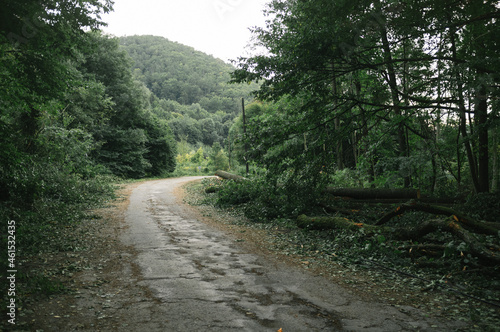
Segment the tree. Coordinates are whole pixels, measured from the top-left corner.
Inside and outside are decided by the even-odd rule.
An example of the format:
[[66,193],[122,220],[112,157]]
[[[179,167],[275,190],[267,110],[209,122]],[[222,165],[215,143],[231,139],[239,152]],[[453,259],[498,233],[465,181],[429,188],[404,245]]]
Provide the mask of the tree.
[[[266,48],[268,54],[239,59],[238,69],[232,74],[233,82],[262,81],[257,97],[263,100],[279,101],[285,98],[292,105],[282,113],[269,116],[288,120],[280,136],[268,136],[269,145],[283,146],[283,142],[304,141],[302,153],[297,150],[296,157],[315,149],[308,159],[324,159],[324,153],[336,156],[326,166],[330,172],[343,167],[346,159],[354,155],[354,161],[360,158],[357,147],[361,146],[364,154],[372,154],[371,160],[376,160],[380,144],[385,141],[393,148],[403,186],[410,185],[414,171],[405,167],[412,158],[413,149],[409,143],[417,144],[421,140],[429,142],[444,115],[460,118],[460,126],[453,129],[462,136],[461,142],[466,150],[472,183],[476,192],[488,191],[488,128],[493,96],[499,93],[494,87],[498,79],[498,43],[494,37],[499,28],[495,23],[500,15],[500,10],[493,1],[479,2],[444,2],[412,1],[401,4],[385,1],[370,2],[274,0],[269,5],[268,13],[272,17],[265,28],[254,29],[258,44]],[[312,164],[304,161],[300,166],[303,170]],[[436,171],[435,154],[429,154],[434,161]],[[370,136],[377,137],[375,141],[368,140]],[[396,144],[390,142],[394,136]]]
[[100,19],[100,14],[109,12],[111,8],[111,1],[106,0],[102,2],[90,1],[71,2],[45,1],[26,1],[21,6],[18,2],[8,0],[3,6],[0,27],[0,43],[2,75],[2,86],[9,88],[3,90],[2,100],[11,105],[20,116],[21,128],[25,137],[25,149],[30,152],[35,151],[34,142],[40,127],[38,121],[42,114],[41,105],[53,99],[59,98],[72,86],[72,82],[75,78],[71,62],[76,60],[82,51],[92,52],[87,40],[86,29],[98,29],[103,23]]
[[91,34],[96,51],[88,56],[81,69],[84,73],[104,86],[106,95],[112,103],[108,122],[95,130],[95,138],[103,144],[94,154],[95,158],[101,163],[109,168],[113,173],[121,176],[138,178],[147,175],[157,176],[175,170],[175,146],[172,134],[167,122],[154,115],[149,100],[151,94],[147,88],[133,79],[131,71],[131,61],[127,53],[119,48],[118,40],[98,33]]

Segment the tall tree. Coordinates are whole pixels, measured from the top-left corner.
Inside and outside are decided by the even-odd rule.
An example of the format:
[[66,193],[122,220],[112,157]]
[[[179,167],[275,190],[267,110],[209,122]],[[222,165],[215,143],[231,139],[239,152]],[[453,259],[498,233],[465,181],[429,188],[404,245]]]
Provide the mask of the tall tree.
[[112,2],[108,0],[100,1],[74,1],[66,2],[49,0],[39,1],[29,0],[21,2],[8,0],[2,6],[2,14],[0,26],[0,58],[2,70],[2,78],[0,83],[2,87],[2,99],[7,107],[14,106],[21,122],[21,129],[25,137],[25,149],[33,153],[35,138],[39,130],[39,119],[41,115],[41,104],[64,95],[74,78],[70,63],[77,58],[82,50],[90,51],[85,32],[90,29],[97,29],[104,24],[99,15],[110,11]]
[[[263,99],[275,101],[288,96],[294,97],[299,108],[293,108],[288,112],[303,112],[303,124],[291,128],[288,134],[314,133],[319,138],[319,128],[323,128],[331,122],[343,119],[342,131],[328,137],[334,141],[320,143],[338,146],[338,141],[351,136],[361,127],[378,128],[385,123],[390,130],[378,136],[389,138],[388,133],[396,136],[399,170],[405,186],[409,185],[412,158],[409,154],[409,132],[417,139],[428,139],[429,135],[424,133],[420,124],[427,119],[435,119],[445,113],[459,115],[461,121],[459,129],[467,152],[472,182],[476,192],[488,191],[488,130],[492,96],[498,93],[494,87],[498,79],[498,43],[494,36],[498,29],[496,22],[500,14],[500,8],[492,1],[410,1],[403,3],[387,1],[330,1],[274,0],[269,5],[270,18],[266,27],[253,30],[258,42],[268,50],[268,54],[240,59],[239,68],[233,74],[233,81],[238,82],[259,80],[263,82],[257,96]],[[475,100],[467,99],[466,92],[475,93]],[[366,139],[367,129],[362,130],[364,137],[359,141]],[[417,121],[408,121],[412,118],[422,119]],[[332,76],[335,87],[332,89]]]

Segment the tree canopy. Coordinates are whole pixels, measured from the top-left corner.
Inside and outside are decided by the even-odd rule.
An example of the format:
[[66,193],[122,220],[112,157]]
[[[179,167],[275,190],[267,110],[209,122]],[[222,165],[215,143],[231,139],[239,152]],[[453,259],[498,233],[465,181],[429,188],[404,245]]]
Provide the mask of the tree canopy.
[[294,173],[305,169],[310,174],[320,174],[325,166],[330,172],[347,167],[361,169],[370,182],[391,173],[400,178],[391,185],[423,187],[430,191],[447,184],[450,176],[459,187],[469,186],[476,192],[486,192],[498,183],[498,176],[492,178],[490,170],[494,165],[488,155],[498,155],[498,143],[493,146],[491,138],[498,130],[498,88],[500,63],[498,38],[500,9],[495,1],[440,1],[412,1],[401,3],[386,1],[325,1],[275,0],[269,3],[267,13],[269,17],[266,27],[253,29],[258,44],[267,50],[267,54],[239,59],[238,68],[232,75],[233,82],[262,82],[256,97],[276,104],[272,111],[264,113],[256,122],[252,134],[259,138],[254,150],[262,161],[274,159],[279,152],[283,166],[292,159]]

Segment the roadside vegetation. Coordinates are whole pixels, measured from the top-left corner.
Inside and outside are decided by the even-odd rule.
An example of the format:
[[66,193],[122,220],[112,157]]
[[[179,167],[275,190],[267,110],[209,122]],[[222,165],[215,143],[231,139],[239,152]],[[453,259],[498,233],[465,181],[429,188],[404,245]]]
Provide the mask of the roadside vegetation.
[[499,8],[495,2],[446,1],[437,3],[412,1],[398,4],[388,1],[364,1],[350,2],[273,0],[267,5],[267,26],[253,29],[255,44],[267,51],[260,54],[238,59],[232,78],[233,83],[260,83],[255,93],[257,100],[246,107],[246,114],[238,117],[230,131],[233,158],[251,170],[238,173],[247,179],[218,174],[231,180],[206,182],[206,204],[240,212],[254,225],[268,229],[275,241],[272,247],[286,253],[383,273],[373,283],[381,283],[385,275],[402,276],[400,286],[419,284],[423,294],[438,293],[451,301],[472,304],[465,309],[449,308],[444,310],[470,322],[479,331],[498,330],[500,249],[499,140],[500,61],[497,41]]
[[[245,227],[250,232],[265,230],[266,234],[258,245],[285,257],[289,257],[303,267],[320,273],[360,292],[394,305],[412,305],[433,314],[468,322],[471,331],[499,331],[500,313],[500,282],[498,264],[482,261],[470,253],[468,244],[446,232],[436,231],[419,238],[403,240],[394,236],[394,229],[416,227],[430,218],[436,218],[424,212],[411,211],[401,215],[383,229],[368,229],[382,216],[396,209],[401,203],[370,203],[332,196],[326,205],[323,199],[313,204],[299,206],[294,203],[290,190],[273,193],[267,182],[254,178],[244,181],[223,180],[219,178],[211,178],[189,188],[188,203],[214,210],[206,213],[216,220],[223,214],[231,215],[230,223]],[[338,218],[344,222],[323,229],[301,224],[299,216],[303,213],[329,219]],[[461,212],[478,211],[481,203],[471,200],[452,207]],[[479,235],[480,240],[493,248],[499,248],[498,236]],[[498,205],[498,200],[489,202]],[[297,197],[303,194],[298,190]]]

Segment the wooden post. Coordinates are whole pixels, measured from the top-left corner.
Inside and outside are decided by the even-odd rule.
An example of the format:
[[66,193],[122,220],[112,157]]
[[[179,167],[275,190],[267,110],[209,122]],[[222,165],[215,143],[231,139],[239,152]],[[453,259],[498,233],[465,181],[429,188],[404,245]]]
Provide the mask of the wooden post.
[[245,144],[244,149],[245,147],[245,153],[244,157],[246,165],[246,174],[248,177],[249,172],[249,168],[248,155],[248,148],[246,130],[246,122],[245,107],[244,98],[242,98],[242,113],[243,125],[243,129]]

